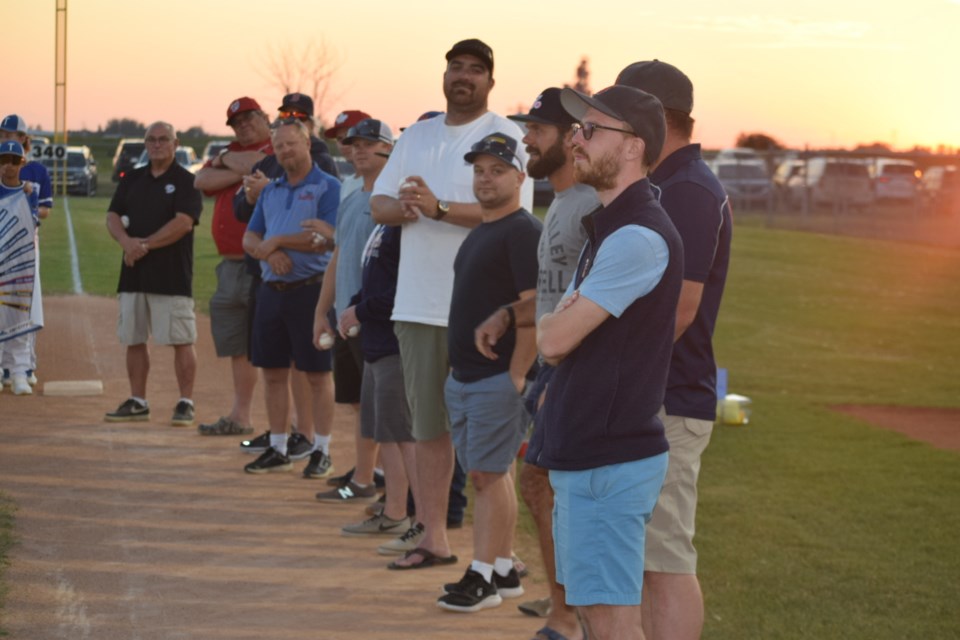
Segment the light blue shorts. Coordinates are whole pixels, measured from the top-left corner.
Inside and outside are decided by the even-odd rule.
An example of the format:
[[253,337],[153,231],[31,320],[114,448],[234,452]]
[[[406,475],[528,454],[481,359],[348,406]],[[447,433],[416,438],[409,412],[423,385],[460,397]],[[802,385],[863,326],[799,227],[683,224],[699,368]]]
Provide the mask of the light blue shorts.
[[449,374],[445,387],[446,403],[450,418],[452,439],[460,465],[466,472],[479,471],[493,473],[506,473],[516,458],[529,418],[523,406],[522,397],[517,391],[508,373],[502,373],[491,377],[468,383],[458,382]]
[[565,587],[567,604],[571,606],[608,605],[638,606],[641,601],[644,568],[645,530],[657,501],[668,465],[668,454],[664,453],[653,457],[581,471],[550,470],[549,475],[554,492],[553,527],[557,581]]

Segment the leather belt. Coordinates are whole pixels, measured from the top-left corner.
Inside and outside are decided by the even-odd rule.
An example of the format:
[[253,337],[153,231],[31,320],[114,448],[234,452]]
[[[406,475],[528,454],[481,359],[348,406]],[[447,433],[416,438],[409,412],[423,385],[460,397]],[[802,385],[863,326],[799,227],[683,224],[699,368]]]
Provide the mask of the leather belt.
[[265,281],[263,284],[275,291],[282,292],[293,290],[306,286],[322,282],[323,277],[323,273],[320,273],[305,279],[290,282],[286,281]]

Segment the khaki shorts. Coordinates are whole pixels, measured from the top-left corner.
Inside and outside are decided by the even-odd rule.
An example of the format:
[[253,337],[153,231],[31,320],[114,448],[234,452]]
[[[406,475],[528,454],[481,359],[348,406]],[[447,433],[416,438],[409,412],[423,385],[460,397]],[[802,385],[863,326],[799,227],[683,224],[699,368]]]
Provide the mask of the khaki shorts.
[[248,355],[250,342],[251,290],[253,277],[247,270],[243,260],[224,259],[216,266],[217,288],[210,301],[210,323],[215,349],[218,357],[238,357]]
[[418,441],[431,441],[450,432],[449,422],[444,395],[444,388],[449,369],[447,342],[447,328],[425,324],[396,321],[393,326],[399,345],[405,392],[411,415],[413,437]]
[[666,434],[670,447],[668,469],[661,493],[647,529],[645,570],[661,573],[682,574],[696,574],[697,552],[693,545],[697,499],[697,483],[700,467],[700,457],[708,445],[714,424],[709,421],[668,415],[661,409],[660,418],[664,422]]
[[194,309],[194,301],[191,297],[144,293],[123,292],[118,295],[119,311],[117,333],[120,343],[128,346],[145,344],[151,334],[155,343],[161,345],[179,345],[194,344],[196,340],[196,323]]

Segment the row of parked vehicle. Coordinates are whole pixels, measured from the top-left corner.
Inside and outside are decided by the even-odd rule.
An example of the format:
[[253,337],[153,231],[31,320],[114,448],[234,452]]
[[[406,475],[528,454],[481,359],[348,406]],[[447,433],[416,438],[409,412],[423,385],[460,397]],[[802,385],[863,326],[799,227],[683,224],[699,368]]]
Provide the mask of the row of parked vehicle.
[[[112,181],[118,182],[129,170],[145,166],[149,161],[143,140],[134,138],[125,139],[119,141],[114,157]],[[229,144],[230,140],[214,140],[207,143],[202,155],[198,157],[192,146],[179,145],[175,151],[176,162],[193,173],[197,172],[207,160],[212,159],[225,147]]]
[[863,209],[879,201],[900,203],[941,212],[954,212],[960,204],[957,166],[933,166],[922,172],[912,160],[889,158],[863,158],[838,155],[834,156],[788,157],[780,161],[771,172],[771,160],[752,149],[722,149],[710,163],[736,208],[772,208],[780,205],[792,209],[824,207]]

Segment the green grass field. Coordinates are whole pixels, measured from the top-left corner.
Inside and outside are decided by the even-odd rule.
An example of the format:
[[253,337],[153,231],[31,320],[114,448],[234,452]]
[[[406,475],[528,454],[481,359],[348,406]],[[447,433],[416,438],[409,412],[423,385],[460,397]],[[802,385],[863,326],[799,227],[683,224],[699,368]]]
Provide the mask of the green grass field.
[[[701,578],[708,607],[704,639],[795,638],[845,639],[956,638],[960,635],[960,544],[960,456],[871,426],[829,410],[834,402],[960,407],[957,377],[960,363],[960,251],[768,229],[758,219],[738,218],[730,277],[716,339],[719,364],[729,370],[730,390],[753,398],[751,423],[742,427],[718,426],[703,461],[698,541]],[[107,198],[70,199],[78,239],[84,288],[89,293],[113,295],[121,254],[103,229]],[[44,292],[71,291],[65,229],[59,209],[41,230]],[[194,294],[203,309],[212,289],[216,257],[209,236],[209,201],[197,234]],[[0,530],[0,555],[6,538]]]

